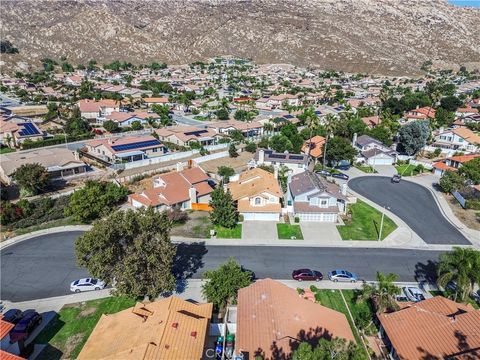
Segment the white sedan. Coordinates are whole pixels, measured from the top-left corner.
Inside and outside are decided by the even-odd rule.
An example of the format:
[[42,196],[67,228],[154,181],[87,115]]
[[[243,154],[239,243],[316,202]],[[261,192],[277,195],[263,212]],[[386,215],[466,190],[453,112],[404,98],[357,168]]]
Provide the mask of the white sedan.
[[406,286],[402,288],[402,289],[405,295],[409,301],[416,302],[420,301],[425,300],[425,298],[424,294],[418,287],[412,286]]
[[72,282],[70,286],[70,291],[78,293],[83,291],[100,290],[106,287],[106,283],[100,280],[91,278],[84,278]]

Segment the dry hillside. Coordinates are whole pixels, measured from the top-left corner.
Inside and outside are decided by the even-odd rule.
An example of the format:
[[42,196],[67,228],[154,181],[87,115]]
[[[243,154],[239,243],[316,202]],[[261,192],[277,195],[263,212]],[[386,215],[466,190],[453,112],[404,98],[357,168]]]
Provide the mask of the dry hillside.
[[356,72],[365,71],[376,73],[416,73],[423,61],[432,60],[438,67],[453,67],[459,64],[465,64],[470,67],[480,67],[480,49],[478,42],[480,10],[450,6],[443,0],[248,0],[241,1],[225,0],[168,1],[118,0],[103,1],[19,0],[1,0],[0,7],[2,39],[9,39],[20,51],[20,55],[2,55],[3,69],[24,68],[29,64],[38,64],[38,60],[45,56],[57,59],[64,55],[73,63],[84,62],[93,58],[102,63],[117,59],[140,63],[163,61],[170,63],[186,63],[218,55],[232,55],[250,58],[260,63],[289,63]]

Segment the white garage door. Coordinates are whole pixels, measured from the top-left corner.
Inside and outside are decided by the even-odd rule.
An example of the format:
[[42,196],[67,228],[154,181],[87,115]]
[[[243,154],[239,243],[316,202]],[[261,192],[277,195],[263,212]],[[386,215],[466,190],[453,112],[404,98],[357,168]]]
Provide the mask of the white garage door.
[[371,158],[373,159],[369,159],[369,165],[392,165],[393,161],[393,159],[389,158]]
[[307,221],[327,222],[336,222],[336,216],[338,216],[334,213],[300,213],[298,214],[297,215],[302,223],[302,221],[309,222]]
[[248,220],[265,221],[279,221],[279,214],[277,213],[242,213],[244,220]]

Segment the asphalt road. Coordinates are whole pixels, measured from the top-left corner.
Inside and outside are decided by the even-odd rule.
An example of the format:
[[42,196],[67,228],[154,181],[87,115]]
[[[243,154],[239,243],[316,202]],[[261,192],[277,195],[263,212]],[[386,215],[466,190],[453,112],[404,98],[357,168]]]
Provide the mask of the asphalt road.
[[428,244],[463,244],[468,245],[470,243],[442,214],[429,190],[422,186],[408,181],[402,181],[399,183],[391,183],[391,179],[387,177],[369,176],[355,178],[349,181],[348,185],[351,189],[381,206],[386,206],[390,208],[389,210],[399,217]]
[[[202,244],[179,244],[174,271],[179,279],[200,278],[205,270],[215,268],[232,256],[248,269],[255,272],[257,278],[289,279],[292,270],[301,267],[308,267],[319,270],[325,273],[336,268],[344,268],[357,273],[361,279],[374,280],[376,271],[391,272],[398,274],[400,281],[410,281],[433,280],[435,263],[438,259],[439,252],[431,251],[379,249],[280,247],[206,246]],[[1,251],[1,299],[17,302],[69,294],[69,285],[71,281],[88,276],[86,271],[76,266],[74,251],[74,241],[82,232],[67,232],[40,236],[15,244]]]
[[206,123],[199,120],[192,119],[181,115],[177,113],[178,114],[172,114],[172,120],[182,125],[192,126],[199,127],[205,127]]

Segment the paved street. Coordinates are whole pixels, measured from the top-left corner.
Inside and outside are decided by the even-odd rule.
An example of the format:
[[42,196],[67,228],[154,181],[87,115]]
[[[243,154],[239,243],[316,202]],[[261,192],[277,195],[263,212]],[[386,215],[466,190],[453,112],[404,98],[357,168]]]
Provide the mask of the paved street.
[[352,190],[374,202],[381,206],[387,206],[391,212],[399,217],[428,244],[456,244],[467,245],[471,243],[442,215],[435,200],[429,190],[422,186],[411,182],[405,181],[395,184],[391,183],[390,178],[379,176],[366,176],[353,179],[347,184]]
[[[204,270],[216,267],[231,256],[235,258],[247,268],[255,272],[258,278],[288,279],[293,269],[300,267],[311,267],[326,272],[335,268],[346,268],[357,273],[361,279],[374,280],[376,271],[393,272],[399,275],[399,281],[433,280],[434,262],[438,260],[439,251],[355,248],[328,248],[247,246],[206,246],[198,242],[197,244],[179,244],[174,270],[179,279],[200,278]],[[87,275],[86,271],[75,265],[74,241],[82,232],[69,232],[44,235],[12,245],[2,250],[1,255],[1,299],[17,302],[69,294],[69,282]]]
[[198,120],[192,119],[185,116],[183,116],[179,113],[175,113],[177,114],[172,114],[172,120],[173,120],[181,125],[194,126],[199,127],[203,127],[206,125],[205,122]]

